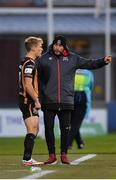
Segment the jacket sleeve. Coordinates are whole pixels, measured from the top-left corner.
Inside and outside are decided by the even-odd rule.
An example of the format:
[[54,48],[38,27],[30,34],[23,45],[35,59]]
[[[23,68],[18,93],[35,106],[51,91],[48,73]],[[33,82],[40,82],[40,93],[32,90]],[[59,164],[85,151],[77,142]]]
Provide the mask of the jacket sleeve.
[[84,69],[91,69],[89,70],[93,69],[97,69],[102,67],[108,64],[104,61],[104,57],[99,59],[87,59],[77,55],[77,68]]

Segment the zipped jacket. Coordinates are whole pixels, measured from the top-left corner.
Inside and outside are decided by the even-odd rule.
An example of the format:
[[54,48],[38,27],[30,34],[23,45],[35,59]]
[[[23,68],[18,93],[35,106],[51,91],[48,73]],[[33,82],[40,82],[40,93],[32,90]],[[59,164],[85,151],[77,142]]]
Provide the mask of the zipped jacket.
[[37,66],[39,77],[39,89],[40,99],[42,107],[42,109],[47,109],[60,110],[65,109],[65,110],[69,109],[73,109],[74,103],[74,78],[76,69],[97,69],[102,67],[106,64],[104,60],[104,58],[96,59],[97,60],[90,59],[86,59],[76,54],[69,51],[67,56],[66,57],[62,55],[60,56],[56,56],[52,51],[50,46],[48,51],[44,54],[41,57],[37,62]]

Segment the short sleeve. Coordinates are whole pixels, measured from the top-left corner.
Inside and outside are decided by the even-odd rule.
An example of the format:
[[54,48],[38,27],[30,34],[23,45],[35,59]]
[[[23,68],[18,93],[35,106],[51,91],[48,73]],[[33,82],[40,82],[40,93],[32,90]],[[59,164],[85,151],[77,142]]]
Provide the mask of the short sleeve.
[[31,61],[27,62],[24,66],[24,77],[28,77],[32,78],[33,76],[33,72],[35,68],[35,66],[34,62]]

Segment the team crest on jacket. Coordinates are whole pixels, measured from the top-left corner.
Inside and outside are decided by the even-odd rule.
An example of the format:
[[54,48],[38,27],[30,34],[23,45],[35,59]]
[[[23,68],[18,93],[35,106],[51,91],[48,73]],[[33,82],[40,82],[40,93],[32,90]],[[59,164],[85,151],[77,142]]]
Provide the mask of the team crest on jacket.
[[63,60],[64,61],[68,61],[69,60],[67,56],[66,58],[64,55]]
[[49,56],[49,60],[52,60],[54,58],[50,57]]

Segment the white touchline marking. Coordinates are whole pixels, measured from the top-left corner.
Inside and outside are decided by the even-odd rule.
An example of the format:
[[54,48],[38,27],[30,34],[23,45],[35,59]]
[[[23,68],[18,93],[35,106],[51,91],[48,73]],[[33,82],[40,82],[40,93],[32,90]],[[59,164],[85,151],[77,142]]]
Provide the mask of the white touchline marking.
[[[39,178],[46,175],[47,174],[53,173],[56,171],[54,170],[39,170],[38,172],[28,176],[26,176],[22,178],[19,179],[32,179]],[[92,158],[96,156],[96,154],[90,154],[86,155],[82,157],[71,162],[71,165],[78,165],[82,162]]]
[[26,176],[22,178],[19,179],[32,179],[39,178],[47,174],[54,173],[56,171],[54,170],[41,170],[40,172],[32,174],[33,175]]
[[71,165],[78,165],[82,162],[92,158],[96,156],[96,154],[90,154],[86,155],[82,157],[71,162]]

